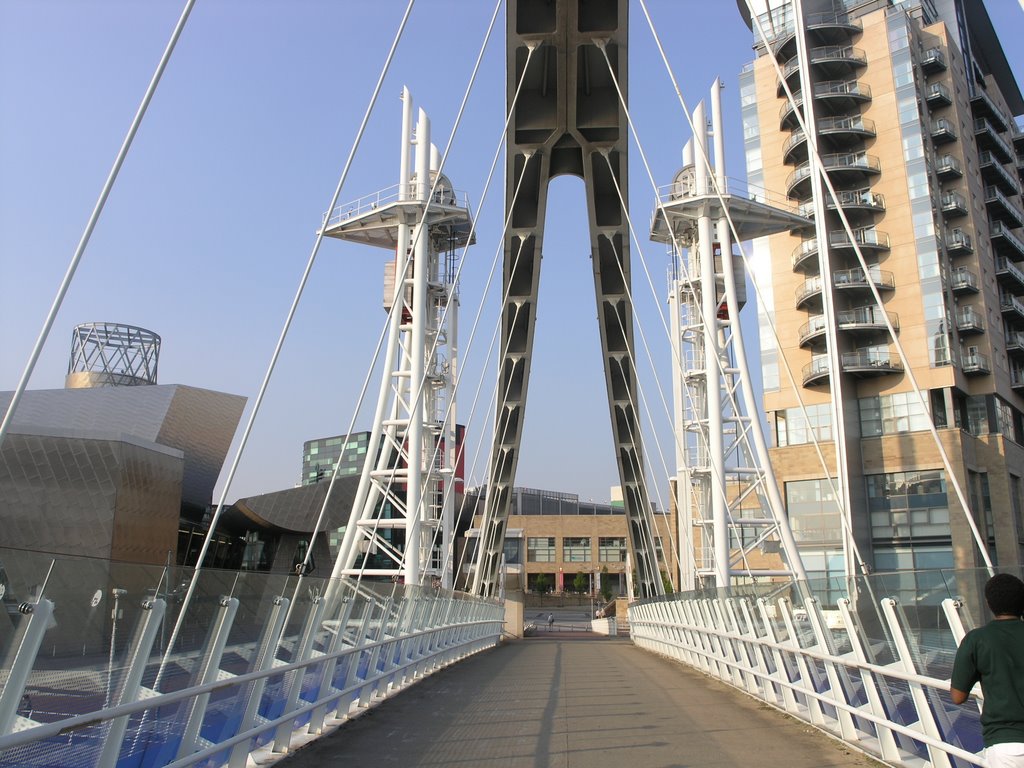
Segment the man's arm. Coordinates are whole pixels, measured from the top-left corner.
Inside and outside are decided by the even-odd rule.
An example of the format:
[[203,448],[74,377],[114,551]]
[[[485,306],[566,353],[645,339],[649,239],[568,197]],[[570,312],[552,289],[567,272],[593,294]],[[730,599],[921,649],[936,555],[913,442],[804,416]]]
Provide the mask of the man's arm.
[[969,698],[971,690],[980,679],[974,657],[974,647],[976,636],[972,630],[964,639],[959,646],[955,655],[949,689],[952,702],[957,705],[963,704]]

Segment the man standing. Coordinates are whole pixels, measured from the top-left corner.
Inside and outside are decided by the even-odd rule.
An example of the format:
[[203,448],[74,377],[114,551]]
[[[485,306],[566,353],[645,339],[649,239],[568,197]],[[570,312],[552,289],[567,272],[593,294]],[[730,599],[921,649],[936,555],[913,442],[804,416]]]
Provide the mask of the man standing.
[[981,719],[986,760],[989,768],[1024,768],[1024,620],[1024,582],[1009,574],[997,574],[985,584],[985,598],[994,617],[988,624],[968,632],[956,653],[950,687],[951,700],[956,704],[965,703],[974,684],[981,682],[984,699]]
[[549,613],[548,620],[548,630],[551,631],[553,627],[554,619],[553,613]]

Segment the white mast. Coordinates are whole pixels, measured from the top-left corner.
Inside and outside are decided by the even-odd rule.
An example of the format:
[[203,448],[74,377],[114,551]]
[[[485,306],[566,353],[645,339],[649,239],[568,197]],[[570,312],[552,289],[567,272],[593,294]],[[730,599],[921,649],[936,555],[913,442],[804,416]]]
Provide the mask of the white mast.
[[[456,252],[469,244],[470,218],[467,203],[458,201],[449,181],[438,173],[439,154],[430,141],[430,125],[426,113],[419,109],[415,137],[412,132],[413,99],[404,88],[400,176],[397,191],[387,190],[332,211],[324,228],[325,235],[395,250],[395,261],[385,270],[393,279],[393,290],[386,291],[385,307],[389,312],[383,375],[366,455],[350,518],[332,575],[400,578],[412,585],[436,578],[445,588],[452,585],[451,565],[444,556],[452,538],[455,468],[455,335],[457,327]],[[410,175],[410,148],[414,148],[413,171]]]
[[[742,272],[732,258],[733,239],[727,213],[743,239],[757,238],[807,223],[793,213],[729,193],[726,180],[719,80],[710,91],[713,145],[709,147],[704,103],[699,104],[692,115],[696,134],[684,150],[684,167],[677,174],[668,198],[659,205],[652,229],[652,239],[672,244],[674,267],[670,285],[674,358],[681,368],[674,375],[675,418],[677,439],[676,501],[680,527],[679,556],[683,589],[694,587],[698,576],[713,576],[717,587],[729,587],[734,572],[758,576],[789,575],[803,579],[804,572],[771,468],[738,322],[745,291]],[[754,546],[785,552],[784,567],[751,567],[746,557]],[[757,531],[747,544],[731,531],[740,526]],[[693,525],[702,526],[699,542],[694,540]]]

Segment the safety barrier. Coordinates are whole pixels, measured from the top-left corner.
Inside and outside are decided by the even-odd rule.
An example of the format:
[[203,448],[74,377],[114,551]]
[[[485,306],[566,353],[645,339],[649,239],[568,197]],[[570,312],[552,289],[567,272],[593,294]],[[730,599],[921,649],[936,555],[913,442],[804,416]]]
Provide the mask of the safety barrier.
[[953,705],[947,691],[956,647],[968,629],[988,619],[981,590],[988,575],[985,571],[910,571],[848,580],[734,587],[728,595],[713,591],[680,594],[633,603],[629,609],[630,632],[636,645],[683,662],[817,727],[889,764],[948,767],[986,764],[981,756],[980,688],[964,706]]
[[0,549],[0,598],[7,610],[0,614],[0,651],[4,658],[0,699],[0,766],[50,765],[130,768],[156,766],[245,766],[253,751],[285,753],[362,709],[442,667],[498,643],[504,617],[502,604],[453,592],[394,583],[357,585],[349,581],[204,569],[185,615],[180,612],[191,569],[133,566],[94,560],[55,560],[38,554]]

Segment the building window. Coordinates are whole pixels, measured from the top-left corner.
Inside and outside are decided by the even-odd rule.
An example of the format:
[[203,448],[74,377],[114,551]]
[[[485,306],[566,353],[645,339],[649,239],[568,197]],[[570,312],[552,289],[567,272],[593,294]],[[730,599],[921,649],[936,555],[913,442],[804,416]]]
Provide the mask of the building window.
[[505,563],[509,565],[518,565],[522,563],[522,538],[506,538],[504,542],[504,551]]
[[599,537],[599,562],[624,562],[626,559],[626,544],[625,537]]
[[987,407],[987,398],[984,394],[976,396],[969,396],[965,398],[966,403],[967,421],[967,431],[971,434],[976,436],[989,434]]
[[866,476],[868,503],[871,518],[872,538],[880,541],[903,540],[941,540],[946,541],[950,540],[949,514],[944,470],[925,470],[913,472],[899,472]]
[[568,563],[575,562],[589,562],[591,559],[591,541],[590,537],[565,537],[563,540],[563,561]]
[[869,437],[890,434],[929,430],[930,419],[927,409],[914,392],[907,392],[863,398],[859,399],[861,432],[863,437]]
[[[787,409],[777,412],[776,417],[778,447],[810,443],[816,441],[832,441],[831,407],[829,403],[807,406],[804,410],[797,408]],[[806,409],[806,418],[803,414]]]
[[555,562],[555,537],[529,537],[527,540],[527,557],[529,562]]
[[791,529],[798,544],[813,543],[837,542],[842,540],[842,528],[839,508],[830,482],[826,479],[786,482],[786,504]]

